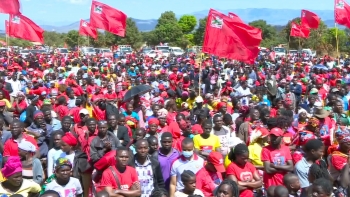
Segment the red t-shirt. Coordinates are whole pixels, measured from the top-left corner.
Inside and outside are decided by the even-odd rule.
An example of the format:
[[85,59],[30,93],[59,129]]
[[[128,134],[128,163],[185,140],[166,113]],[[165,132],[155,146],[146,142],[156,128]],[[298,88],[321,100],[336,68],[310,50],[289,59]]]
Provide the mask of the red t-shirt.
[[[18,143],[12,138],[11,138],[5,142],[4,146],[4,150],[3,155],[4,157],[13,156],[19,156],[18,151]],[[36,147],[37,151],[39,148],[38,148],[36,140],[32,137],[25,134],[23,134],[23,139],[21,140],[25,140],[30,142]]]
[[[126,165],[126,170],[122,173],[121,173],[117,170],[115,166],[110,166],[113,168],[114,172],[118,178],[120,183],[120,186],[122,190],[130,190],[131,187],[134,183],[139,181],[137,173],[135,169],[131,167],[127,166]],[[100,185],[101,185],[101,189],[108,186],[108,187],[112,187],[114,189],[118,189],[118,186],[115,178],[110,168],[106,168],[108,169],[104,170],[102,175]]]
[[[282,145],[280,149],[275,149],[271,146],[269,145],[265,147],[263,147],[261,155],[261,159],[264,163],[264,161],[269,161],[270,163],[274,163],[274,165],[286,165],[287,161],[291,161],[292,159],[290,149],[286,146]],[[267,188],[271,186],[283,185],[283,176],[288,172],[279,172],[272,174],[264,173],[263,176],[263,182],[265,183],[265,187]]]
[[219,186],[223,179],[221,173],[215,172],[217,173],[211,173],[206,170],[205,167],[202,167],[196,174],[196,188],[202,191],[205,197],[208,197],[213,196],[213,192],[215,189],[215,188]]
[[[231,162],[226,171],[227,175],[231,175],[235,176],[238,181],[245,182],[250,182],[254,180],[254,173],[257,171],[254,165],[248,162],[242,167],[237,165],[233,162]],[[253,193],[253,189],[247,189],[240,192],[240,197],[250,197],[254,196]]]
[[[21,100],[23,101],[19,102],[18,106],[23,110],[27,108],[28,106],[25,100]],[[13,103],[12,107],[16,110],[12,113],[15,115],[19,116],[20,115],[16,108],[17,105],[16,102],[13,102]]]
[[81,109],[84,109],[81,107],[75,107],[70,110],[68,115],[73,116],[73,119],[76,124],[80,122],[81,122],[80,114],[79,113]]
[[105,98],[108,99],[116,99],[117,98],[117,94],[114,92],[110,93],[108,93],[104,94]]

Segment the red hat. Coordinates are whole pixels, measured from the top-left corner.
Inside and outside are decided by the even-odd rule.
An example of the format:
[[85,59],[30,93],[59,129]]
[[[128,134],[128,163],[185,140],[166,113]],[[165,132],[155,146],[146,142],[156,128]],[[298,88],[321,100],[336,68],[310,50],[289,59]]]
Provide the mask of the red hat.
[[271,129],[270,134],[270,135],[274,135],[278,137],[279,137],[283,136],[284,132],[279,128],[276,127],[276,128]]
[[256,129],[258,130],[256,131],[260,131],[261,135],[260,137],[262,138],[268,136],[269,135],[269,131],[264,127],[260,127]]
[[208,162],[214,165],[214,166],[218,173],[219,172],[225,172],[225,168],[223,162],[223,158],[221,154],[221,153],[213,151],[209,154],[209,155],[207,159]]
[[162,91],[165,90],[165,86],[163,84],[159,84],[158,87],[158,89]]

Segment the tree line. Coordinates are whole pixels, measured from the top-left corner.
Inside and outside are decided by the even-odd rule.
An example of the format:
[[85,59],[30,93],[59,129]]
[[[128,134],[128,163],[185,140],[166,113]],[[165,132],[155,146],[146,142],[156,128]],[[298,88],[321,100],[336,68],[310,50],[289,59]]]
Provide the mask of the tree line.
[[[138,49],[144,45],[148,45],[153,46],[162,43],[168,43],[173,46],[178,46],[184,48],[191,46],[201,46],[203,41],[207,18],[203,18],[198,21],[194,15],[184,15],[177,20],[174,12],[170,11],[162,13],[154,30],[147,32],[143,32],[139,31],[134,21],[130,18],[127,19],[126,37],[122,38],[108,32],[98,32],[98,37],[96,40],[79,35],[78,30],[72,30],[67,33],[61,33],[46,31],[44,34],[45,44],[50,46],[59,47],[63,47],[65,44],[70,47],[89,45],[95,47],[108,47],[114,45],[119,45],[126,44],[131,45],[134,49]],[[264,20],[258,20],[250,22],[249,25],[260,28],[262,31],[263,40],[260,46],[268,48],[282,44],[288,45],[290,49],[309,48],[315,50],[319,53],[334,53],[336,50],[336,38],[338,38],[339,48],[339,52],[350,52],[350,41],[349,37],[350,33],[349,29],[328,28],[322,20],[318,29],[311,30],[310,37],[307,39],[291,37],[289,36],[291,28],[291,22],[294,21],[300,22],[300,18],[295,18],[283,26],[274,26],[269,24]],[[10,44],[13,45],[26,47],[31,45],[31,42],[10,38]]]

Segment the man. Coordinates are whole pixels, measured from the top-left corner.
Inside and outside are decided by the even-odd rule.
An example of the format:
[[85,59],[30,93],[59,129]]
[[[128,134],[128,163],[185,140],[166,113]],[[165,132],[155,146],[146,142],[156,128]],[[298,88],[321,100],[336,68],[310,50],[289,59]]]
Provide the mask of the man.
[[293,172],[293,164],[290,149],[286,146],[282,144],[282,140],[284,133],[280,128],[273,128],[270,132],[270,145],[263,147],[261,155],[261,159],[263,162],[264,169],[263,180],[266,188],[272,186],[283,185],[283,176],[289,172]]
[[122,197],[120,196],[129,197],[137,197],[141,196],[141,189],[136,170],[129,166],[127,166],[129,159],[129,150],[124,147],[119,147],[117,151],[116,157],[116,161],[117,161],[115,166],[111,166],[105,170],[103,172],[101,179],[101,185],[104,186],[104,190],[109,193],[109,197]]
[[109,131],[113,133],[119,139],[121,144],[125,147],[129,144],[130,140],[130,138],[128,132],[128,128],[124,126],[120,125],[118,125],[117,116],[115,115],[110,115],[108,118]]
[[40,149],[40,153],[41,157],[39,158],[46,158],[49,150],[49,146],[52,130],[52,129],[51,125],[45,123],[44,119],[44,115],[42,111],[37,110],[37,111],[34,112],[34,120],[32,124],[28,127],[27,128],[27,133],[30,135],[34,136],[34,137],[37,141],[38,145]]
[[231,138],[231,132],[228,127],[224,126],[223,125],[223,116],[218,114],[213,117],[214,126],[213,127],[211,134],[213,134],[219,137],[221,148],[220,147],[222,156],[226,156],[229,152],[231,147],[232,147]]
[[18,92],[20,92],[22,87],[21,84],[22,83],[18,80],[17,79],[17,73],[15,73],[12,75],[12,79],[7,81],[6,82],[10,84],[12,89],[12,92],[10,94],[11,98],[11,102],[13,101],[14,97],[17,97]]
[[89,113],[87,109],[84,108],[79,111],[80,120],[82,120],[78,123],[74,125],[74,130],[73,128],[74,134],[75,132],[78,136],[78,140],[79,139],[85,138],[85,134],[86,134],[88,129],[87,128],[85,124],[85,123],[89,117]]
[[202,125],[203,133],[195,136],[193,138],[194,145],[195,151],[198,155],[204,158],[205,158],[213,151],[221,152],[221,146],[219,137],[213,134],[211,134],[212,130],[212,124],[211,120],[206,120],[206,121],[202,123]]
[[302,86],[299,84],[298,83],[298,78],[296,77],[294,77],[292,81],[292,84],[290,86],[290,91],[294,93],[295,94],[296,100],[297,105],[298,105],[301,99],[302,90]]
[[200,190],[204,193],[205,196],[213,196],[213,191],[219,186],[223,179],[221,173],[225,172],[225,168],[223,162],[223,158],[220,152],[211,152],[208,157],[207,163],[202,169],[197,172],[196,177],[196,188]]
[[184,186],[181,180],[181,175],[184,170],[190,170],[194,173],[196,174],[204,165],[204,160],[196,154],[194,152],[194,144],[192,139],[190,138],[185,138],[182,142],[181,146],[182,150],[182,155],[174,161],[171,167],[170,177],[171,175],[170,183],[170,187],[169,191],[170,197],[174,197],[175,192],[183,189],[185,187]]
[[103,155],[112,150],[116,150],[117,148],[121,146],[119,140],[113,133],[108,131],[108,125],[106,121],[99,121],[97,125],[98,133],[96,137],[94,137],[90,145],[90,154],[91,160],[94,164],[96,162],[103,157]]
[[23,140],[29,141],[30,142],[36,146],[36,150],[35,157],[40,158],[40,155],[39,148],[35,139],[32,137],[28,135],[23,133],[24,131],[24,129],[22,124],[23,123],[18,120],[14,120],[10,126],[10,128],[12,136],[10,139],[5,142],[4,147],[3,158],[4,156],[3,162],[5,163],[7,159],[7,157],[12,156],[18,156],[18,151],[19,151],[18,147],[18,143],[22,141]]
[[153,118],[157,118],[158,116],[158,111],[160,110],[160,106],[158,104],[154,104],[151,106],[152,114],[152,115],[147,117],[146,120],[147,121]]
[[104,98],[98,97],[97,98],[92,101],[94,102],[91,102],[93,109],[93,117],[97,119],[98,120],[106,120],[106,100]]
[[141,196],[144,197],[149,197],[151,193],[154,189],[163,188],[165,187],[159,162],[148,154],[149,149],[149,145],[147,141],[148,140],[143,139],[136,142],[136,153],[133,160],[132,165],[135,169],[138,175],[138,180],[140,181],[141,185]]
[[196,105],[195,106],[190,112],[190,119],[192,124],[196,124],[197,122],[197,118],[198,120],[197,116],[200,116],[198,115],[203,114],[207,117],[205,118],[210,118],[209,111],[209,109],[208,108],[203,106],[203,103],[204,101],[202,97],[197,97],[195,100]]
[[60,121],[57,119],[52,117],[52,113],[50,108],[46,107],[45,106],[42,110],[42,111],[44,115],[44,119],[47,125],[48,124],[52,126],[52,130],[55,131],[60,130],[62,128],[61,121]]

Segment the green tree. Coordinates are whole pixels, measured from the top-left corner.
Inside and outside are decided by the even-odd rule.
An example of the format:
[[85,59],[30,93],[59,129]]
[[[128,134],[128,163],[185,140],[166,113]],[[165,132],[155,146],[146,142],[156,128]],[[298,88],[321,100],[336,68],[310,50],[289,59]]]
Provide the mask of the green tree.
[[188,34],[192,32],[197,24],[197,20],[195,16],[191,15],[184,15],[179,19],[178,23],[181,28],[181,29],[183,33],[184,34]]
[[207,17],[204,18],[199,20],[199,25],[197,29],[195,30],[193,39],[194,43],[194,44],[199,45],[201,46],[203,43],[205,30],[206,28]]
[[15,38],[9,38],[9,45],[12,46],[26,47],[30,47],[34,45],[29,41]]
[[[343,51],[348,51],[349,49],[347,46],[349,39],[345,30],[343,30],[336,28],[328,28],[324,34],[322,35],[322,39],[325,44],[326,42],[328,47],[325,50],[329,53],[336,52],[337,50],[337,43],[338,45],[338,52]],[[338,43],[337,41],[338,38]]]
[[261,29],[262,33],[262,37],[263,39],[261,43],[261,46],[268,47],[270,47],[280,44],[276,38],[277,37],[277,33],[276,28],[269,24],[264,20],[256,20],[258,21],[253,21],[249,23],[249,25]]
[[49,46],[59,46],[64,44],[65,39],[65,35],[63,34],[52,31],[46,31],[45,30],[44,35],[45,44]]
[[135,22],[130,18],[128,18],[127,21],[126,34],[124,38],[117,36],[116,36],[115,40],[117,44],[124,44],[131,45],[132,48],[137,49],[141,47],[143,43],[142,40],[142,36],[137,27]]
[[85,44],[86,40],[84,39],[87,39],[79,35],[79,32],[75,30],[72,30],[68,32],[65,38],[65,43],[70,47],[80,46]]
[[160,26],[165,25],[171,23],[177,23],[177,20],[174,12],[170,11],[165,11],[167,12],[162,13],[159,19],[158,20],[158,24],[157,22],[156,28]]
[[173,44],[177,42],[180,39],[182,39],[183,33],[179,24],[178,23],[174,13],[172,12],[167,11],[167,12],[161,14],[160,18],[158,20],[158,24],[157,24],[155,29],[153,32],[152,40],[151,40],[153,45],[159,44],[160,42],[165,43]]

